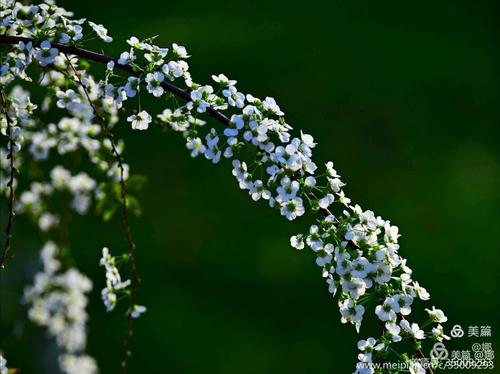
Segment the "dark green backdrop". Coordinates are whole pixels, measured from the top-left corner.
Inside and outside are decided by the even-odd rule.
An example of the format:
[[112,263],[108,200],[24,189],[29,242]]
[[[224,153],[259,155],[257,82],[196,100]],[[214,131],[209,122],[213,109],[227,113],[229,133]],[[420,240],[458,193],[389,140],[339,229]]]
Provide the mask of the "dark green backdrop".
[[[291,124],[313,134],[318,142],[317,161],[333,160],[348,184],[348,193],[357,202],[397,224],[403,235],[401,253],[407,257],[416,277],[432,292],[433,304],[446,310],[452,325],[493,325],[493,346],[499,348],[499,279],[500,93],[499,6],[493,1],[376,2],[354,1],[180,1],[126,0],[118,1],[59,1],[78,15],[106,25],[116,42],[105,52],[119,54],[128,35],[143,37],[159,34],[158,44],[176,42],[186,45],[192,56],[190,64],[196,81],[208,82],[210,74],[222,72],[239,81],[241,91],[276,97]],[[135,172],[150,176],[142,195],[144,217],[132,221],[138,249],[138,264],[143,280],[139,300],[148,306],[148,313],[137,322],[131,373],[351,373],[356,357],[354,328],[339,324],[338,306],[330,297],[311,254],[290,249],[287,238],[307,225],[304,219],[290,225],[264,205],[253,203],[235,184],[227,161],[215,167],[203,160],[190,160],[180,137],[155,131],[141,132],[121,131],[129,146],[125,155]],[[118,221],[105,225],[94,219],[74,219],[72,230],[79,267],[96,281],[91,304],[89,352],[98,359],[102,373],[114,373],[121,353],[123,322],[119,312],[106,314],[99,297],[104,277],[97,264],[103,244],[115,251],[126,248]],[[55,348],[44,339],[44,331],[25,324],[24,308],[12,303],[4,307],[3,331],[19,334],[3,341],[11,362],[20,364],[31,374],[42,361],[46,367],[36,372],[50,372]],[[40,243],[35,232],[23,230],[13,239],[17,262],[30,259],[31,267],[15,267],[18,275],[4,276],[3,300],[12,300],[20,285],[14,278],[28,281],[36,264],[33,255]],[[149,108],[160,111],[151,100]]]

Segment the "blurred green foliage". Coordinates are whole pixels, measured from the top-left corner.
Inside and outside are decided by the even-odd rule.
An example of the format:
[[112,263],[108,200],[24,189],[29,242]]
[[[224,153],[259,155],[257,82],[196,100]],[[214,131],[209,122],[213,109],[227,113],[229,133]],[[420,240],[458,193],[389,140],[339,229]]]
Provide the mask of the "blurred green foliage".
[[[500,92],[499,7],[496,1],[372,2],[329,0],[302,2],[253,0],[249,1],[64,1],[58,3],[96,22],[105,24],[116,41],[105,52],[117,56],[129,36],[147,37],[157,35],[160,46],[176,42],[187,45],[195,81],[209,82],[211,74],[222,72],[239,81],[240,90],[257,95],[275,97],[292,125],[314,135],[319,144],[316,154],[318,162],[334,161],[354,201],[400,226],[402,253],[407,258],[416,278],[431,292],[433,304],[444,309],[451,320],[446,325],[492,325],[492,346],[499,348],[500,162]],[[297,252],[288,246],[288,236],[307,228],[307,218],[290,225],[263,204],[254,204],[233,180],[228,161],[214,167],[205,160],[191,160],[179,136],[158,131],[132,132],[124,122],[118,132],[127,142],[125,157],[134,172],[149,177],[140,194],[143,216],[132,220],[142,280],[138,301],[148,306],[148,313],[137,322],[131,373],[351,373],[356,359],[356,335],[353,327],[341,325],[336,301],[332,300],[311,254]],[[29,282],[37,266],[36,252],[42,243],[36,231],[19,217],[13,243],[15,256],[2,276],[2,344],[11,362],[23,367],[25,373],[54,373],[55,347],[43,337],[45,332],[26,323],[25,308],[17,302],[24,283]],[[73,218],[70,232],[78,267],[95,281],[90,310],[89,353],[98,359],[102,373],[117,372],[125,321],[121,309],[106,315],[99,296],[105,277],[97,265],[104,244],[117,254],[126,248],[118,214],[107,223],[87,218]],[[151,99],[144,105],[157,113],[164,109]],[[360,337],[368,336],[377,330],[367,324]]]

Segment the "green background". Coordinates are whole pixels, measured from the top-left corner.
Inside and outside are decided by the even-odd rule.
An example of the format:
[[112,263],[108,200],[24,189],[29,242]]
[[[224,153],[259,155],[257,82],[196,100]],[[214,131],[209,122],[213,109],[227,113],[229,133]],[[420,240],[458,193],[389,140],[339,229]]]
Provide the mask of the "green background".
[[[104,1],[58,1],[79,16],[106,25],[116,42],[104,47],[107,54],[118,55],[129,36],[146,37],[159,34],[159,45],[186,44],[191,55],[190,64],[195,81],[209,83],[211,74],[223,72],[238,81],[240,90],[262,97],[275,96],[294,128],[313,134],[318,142],[315,159],[320,163],[332,160],[347,183],[350,197],[366,209],[372,209],[401,228],[401,254],[407,258],[416,278],[431,292],[433,304],[444,309],[451,320],[445,326],[492,325],[492,339],[462,339],[464,347],[476,341],[489,341],[499,349],[500,151],[500,35],[499,8],[495,1],[373,2],[351,1],[168,1],[138,0]],[[147,314],[137,322],[130,373],[350,373],[355,366],[357,339],[369,336],[376,330],[364,329],[359,337],[351,326],[341,325],[336,301],[332,300],[310,252],[297,252],[288,246],[288,237],[305,229],[310,221],[302,218],[290,225],[264,204],[255,204],[236,186],[227,161],[215,166],[202,159],[191,160],[179,135],[157,131],[131,132],[126,124],[120,132],[128,145],[125,156],[135,173],[149,175],[149,181],[140,196],[145,214],[132,220],[142,281],[138,300],[149,308]],[[40,244],[37,232],[29,226],[17,227],[13,252],[16,256],[2,277],[2,345],[13,365],[23,367],[23,373],[54,373],[55,349],[43,330],[26,323],[25,308],[16,300],[38,266],[35,256]],[[71,232],[79,268],[94,280],[95,288],[91,296],[88,352],[98,359],[102,374],[116,372],[124,329],[123,309],[107,315],[99,299],[105,276],[97,266],[103,244],[116,253],[126,249],[118,219],[107,225],[93,218],[73,218]],[[156,113],[164,109],[152,100],[145,105]]]

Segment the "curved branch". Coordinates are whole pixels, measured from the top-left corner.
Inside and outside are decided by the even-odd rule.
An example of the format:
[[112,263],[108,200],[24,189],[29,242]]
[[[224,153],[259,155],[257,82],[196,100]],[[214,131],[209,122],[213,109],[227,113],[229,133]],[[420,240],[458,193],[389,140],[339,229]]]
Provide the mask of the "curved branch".
[[0,257],[0,270],[4,267],[7,255],[10,249],[10,245],[12,226],[14,214],[14,203],[15,199],[14,188],[14,174],[15,170],[14,163],[14,143],[12,131],[12,122],[7,110],[7,100],[3,90],[0,94],[0,105],[2,106],[2,110],[6,118],[7,126],[8,148],[9,148],[7,157],[10,161],[9,168],[10,166],[10,173],[9,180],[7,184],[9,188],[9,193],[8,218],[5,230],[6,237],[5,240]]
[[[97,53],[73,46],[53,43],[54,47],[64,54],[70,54],[85,59],[99,63],[106,64],[112,61],[115,62],[115,67],[132,75],[136,75],[137,73],[132,65],[128,64],[123,65],[118,63],[118,59],[102,54]],[[169,82],[164,81],[160,84],[166,91],[185,101],[191,101],[189,90],[184,90]],[[20,42],[31,42],[36,45],[39,44],[35,39],[27,37],[17,36],[0,35],[0,44],[7,44],[14,45]],[[210,116],[224,125],[228,125],[231,121],[226,115],[210,106],[207,106],[206,113]],[[122,188],[122,198],[124,202],[124,221],[128,227],[127,234],[127,240],[132,244],[128,224],[128,214],[126,208],[126,202],[124,194],[124,182],[120,181],[123,183]],[[123,179],[123,168],[120,155],[116,150],[112,141],[113,147],[113,151],[118,159]],[[320,212],[326,217],[333,215],[329,209],[319,208]],[[381,323],[379,332],[382,336],[385,331],[385,327]],[[315,200],[318,199],[313,192],[308,195]],[[417,351],[419,357],[424,358],[422,350]],[[433,373],[432,369],[428,368],[429,373]],[[131,336],[131,330],[129,327],[129,332]],[[94,111],[97,109],[94,106]],[[124,363],[126,364],[127,357]]]

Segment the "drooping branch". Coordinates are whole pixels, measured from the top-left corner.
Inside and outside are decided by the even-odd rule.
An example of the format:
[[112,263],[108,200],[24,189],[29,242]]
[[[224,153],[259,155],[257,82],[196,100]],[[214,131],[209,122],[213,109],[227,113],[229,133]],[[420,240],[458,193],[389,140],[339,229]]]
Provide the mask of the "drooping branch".
[[15,158],[14,149],[15,145],[13,137],[13,128],[12,121],[9,115],[7,107],[7,99],[4,92],[0,91],[0,104],[2,107],[2,111],[6,119],[7,125],[6,134],[8,138],[8,150],[7,157],[9,160],[9,167],[10,171],[9,178],[7,185],[9,189],[8,206],[8,213],[7,222],[5,230],[5,234],[6,236],[4,241],[0,258],[0,269],[3,268],[10,248],[11,234],[14,215],[14,207],[15,197],[14,188]]
[[98,121],[106,137],[110,142],[113,154],[117,161],[120,172],[120,191],[122,211],[122,217],[126,240],[128,244],[128,252],[131,277],[131,285],[129,299],[129,312],[127,318],[127,330],[124,343],[125,356],[121,363],[121,372],[125,374],[128,361],[131,354],[130,347],[130,341],[133,335],[133,320],[132,313],[137,297],[138,288],[140,281],[140,276],[137,270],[135,261],[136,249],[136,245],[132,237],[127,198],[123,157],[117,147],[112,133],[107,127],[105,119],[100,113],[96,105],[91,99],[89,92],[83,83],[78,72],[73,64],[67,54],[64,54],[74,74],[77,82],[84,92],[93,110],[95,117]]
[[[73,55],[92,61],[105,64],[114,61],[116,68],[127,72],[134,76],[138,76],[143,72],[131,65],[126,65],[119,64],[117,59],[101,54],[96,53],[73,46],[64,45],[53,43],[52,46],[65,55]],[[107,136],[109,136],[113,146],[113,151],[119,162],[120,170],[122,198],[124,211],[124,218],[125,226],[129,228],[128,221],[128,214],[124,180],[123,175],[123,166],[122,159],[114,144],[112,135],[105,132],[109,131],[103,118],[99,116],[96,106],[92,102],[86,89],[82,83],[74,66],[71,65],[78,79],[78,81],[84,90],[90,103],[93,107],[96,117],[101,120],[101,125]],[[158,82],[164,90],[185,101],[191,101],[191,92],[180,88],[166,81]],[[0,43],[9,44],[16,44],[20,42],[32,42],[37,46],[39,41],[31,38],[16,36],[0,36]],[[226,126],[232,124],[227,116],[210,105],[206,109],[207,114]],[[326,217],[333,215],[328,208],[316,208],[317,204],[312,206]],[[127,239],[133,246],[133,251],[129,251],[135,255],[135,247],[130,235],[130,230],[127,231]],[[308,200],[319,201],[313,192],[306,195]],[[379,332],[382,337],[385,333],[385,324],[382,322],[379,327]],[[129,315],[129,330],[128,338],[132,335],[131,320]],[[125,371],[128,354],[128,346],[126,345],[126,356],[123,371]],[[423,354],[417,345],[417,355],[423,358]],[[135,298],[134,291],[132,291],[131,300]],[[353,240],[346,238],[349,243]],[[131,267],[132,276],[134,274]],[[381,317],[381,321],[386,321]],[[131,308],[134,303],[131,302]],[[427,370],[432,373],[431,369]],[[335,221],[339,222],[336,218]]]

